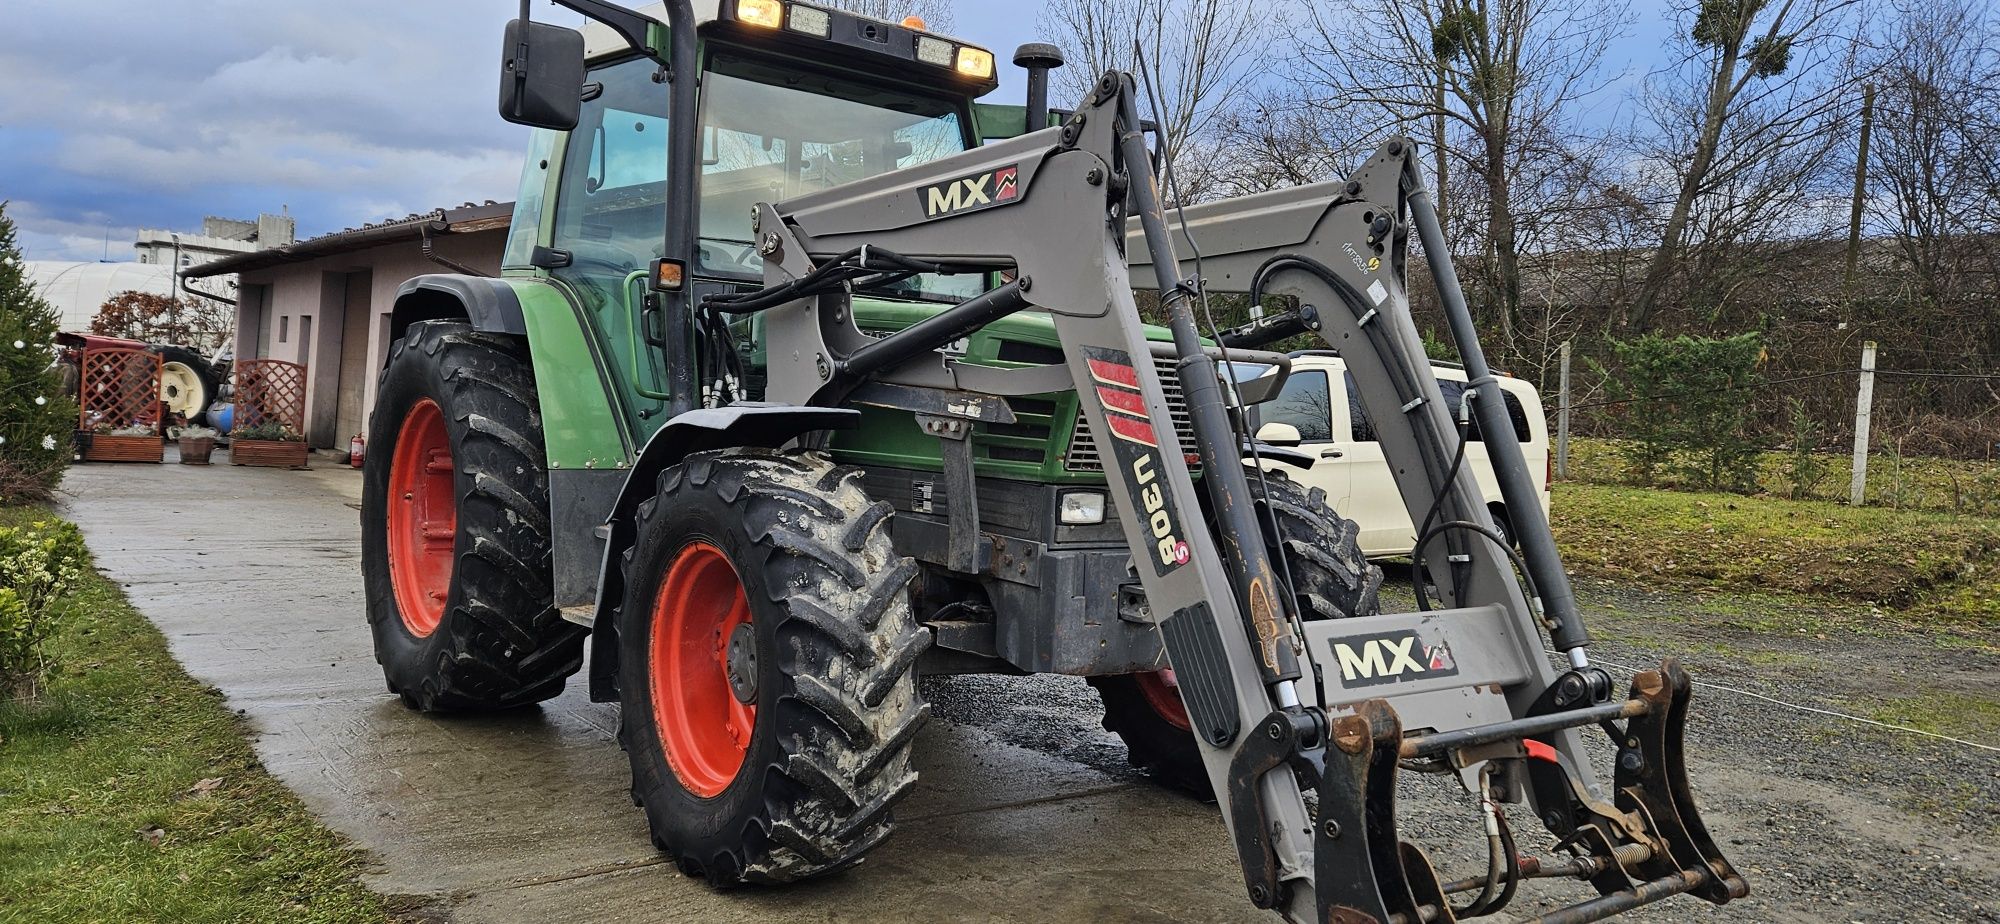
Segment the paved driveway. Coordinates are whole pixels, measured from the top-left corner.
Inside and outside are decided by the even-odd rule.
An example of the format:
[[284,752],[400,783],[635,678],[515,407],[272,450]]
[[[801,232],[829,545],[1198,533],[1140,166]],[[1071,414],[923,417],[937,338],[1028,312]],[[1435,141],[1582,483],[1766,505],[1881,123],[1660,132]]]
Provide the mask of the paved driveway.
[[[68,514],[82,525],[100,564],[165,633],[182,663],[247,713],[265,762],[330,824],[376,854],[375,888],[413,896],[463,922],[632,921],[1276,921],[1250,909],[1215,809],[1157,789],[1125,767],[1119,742],[1097,729],[1096,697],[1075,678],[935,678],[924,682],[935,716],[916,744],[921,783],[899,811],[899,832],[855,870],[804,886],[716,894],[673,871],[648,844],[639,812],[628,805],[626,764],[614,741],[615,706],[589,704],[579,689],[538,708],[501,716],[441,718],[410,713],[385,692],[365,628],[357,558],[357,473],[325,464],[315,472],[165,465],[79,465],[67,476]],[[1941,652],[1930,636],[1883,632],[1804,634],[1753,627],[1799,619],[1796,601],[1748,597],[1719,600],[1588,582],[1582,589],[1603,664],[1646,664],[1669,652],[1688,652],[1701,688],[1690,720],[1689,759],[1708,822],[1752,883],[1752,897],[1718,910],[1689,900],[1662,903],[1620,920],[1646,922],[2000,921],[2000,758],[1989,745],[1943,742],[1780,705],[1781,699],[1822,707],[1937,694],[1985,703],[2000,663],[1989,647]],[[1400,823],[1454,873],[1479,869],[1484,857],[1464,793],[1435,779],[1405,779]],[[1530,913],[1588,894],[1573,882],[1536,901],[1525,892],[1511,911]],[[1546,839],[1517,817],[1526,850],[1547,850]]]
[[629,804],[627,764],[615,741],[616,706],[589,703],[580,684],[540,708],[487,717],[432,717],[409,712],[385,690],[366,629],[358,558],[358,473],[320,461],[313,472],[168,465],[83,465],[68,474],[66,513],[82,526],[100,565],[166,634],[179,661],[248,715],[263,759],[321,818],[379,858],[369,884],[384,892],[427,897],[463,922],[627,921],[1268,920],[1249,908],[1215,809],[1163,792],[1102,757],[1117,747],[1111,739],[1081,742],[1095,760],[1082,762],[1019,746],[978,727],[935,718],[916,743],[921,785],[898,811],[898,833],[852,872],[798,887],[717,894],[680,875],[649,844],[640,813]]

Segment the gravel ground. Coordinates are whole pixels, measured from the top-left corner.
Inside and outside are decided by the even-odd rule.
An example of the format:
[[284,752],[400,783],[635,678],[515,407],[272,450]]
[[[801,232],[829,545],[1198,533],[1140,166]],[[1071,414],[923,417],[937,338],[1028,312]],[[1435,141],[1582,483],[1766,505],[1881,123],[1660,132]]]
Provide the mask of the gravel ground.
[[[1752,896],[1719,909],[1689,898],[1671,901],[1624,916],[1632,921],[2000,922],[2000,753],[1781,706],[1737,692],[1698,686],[1689,726],[1689,764],[1708,825],[1750,883]],[[1866,609],[1823,609],[1789,600],[1653,592],[1587,580],[1577,588],[1598,640],[1592,648],[1603,665],[1646,665],[1678,653],[1697,679],[1798,704],[1864,715],[1882,704],[1972,701],[1990,711],[2000,695],[2000,656],[1993,642],[1942,645],[1937,636],[1883,628]],[[931,677],[924,684],[937,718],[987,729],[1006,740],[1134,780],[1119,740],[1099,728],[1101,710],[1094,691],[1076,677]],[[1483,845],[1468,797],[1449,779],[1406,777],[1402,819],[1405,836],[1424,844],[1449,879],[1483,867]],[[1582,884],[1545,882],[1525,891],[1510,912],[1524,912],[1589,897]],[[1537,852],[1548,840],[1523,810],[1511,812],[1524,851]],[[1976,720],[1958,734],[2000,745]]]

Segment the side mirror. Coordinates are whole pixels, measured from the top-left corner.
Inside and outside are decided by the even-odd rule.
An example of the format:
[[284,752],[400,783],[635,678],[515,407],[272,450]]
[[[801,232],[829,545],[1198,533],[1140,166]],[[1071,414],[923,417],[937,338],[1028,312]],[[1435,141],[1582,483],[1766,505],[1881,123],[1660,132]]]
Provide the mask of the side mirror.
[[511,123],[562,131],[573,130],[579,123],[584,76],[584,38],[580,32],[559,26],[516,19],[509,22],[505,30],[499,97],[500,116]]
[[1271,421],[1260,426],[1255,434],[1255,441],[1279,447],[1297,447],[1302,441],[1302,436],[1299,430],[1293,425]]

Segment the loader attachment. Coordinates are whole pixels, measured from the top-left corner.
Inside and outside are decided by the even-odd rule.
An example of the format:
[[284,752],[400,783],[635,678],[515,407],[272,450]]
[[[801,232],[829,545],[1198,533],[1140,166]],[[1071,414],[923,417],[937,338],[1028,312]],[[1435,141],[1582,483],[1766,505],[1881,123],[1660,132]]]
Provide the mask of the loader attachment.
[[[1519,555],[1501,540],[1460,454],[1467,415],[1479,415],[1487,433],[1509,430],[1406,140],[1390,140],[1348,180],[1191,207],[1169,223],[1142,133],[1130,76],[1109,72],[1063,125],[755,210],[765,288],[704,299],[705,316],[764,314],[768,403],[832,407],[893,385],[925,431],[944,441],[945,480],[972,478],[965,434],[1006,414],[1006,398],[1074,388],[1092,432],[1104,435],[1105,472],[1148,604],[1156,618],[1253,902],[1299,922],[1446,922],[1500,911],[1529,878],[1585,879],[1600,895],[1539,920],[1585,922],[1687,891],[1721,904],[1747,889],[1707,835],[1690,795],[1680,745],[1690,682],[1672,660],[1633,679],[1624,700],[1586,654],[1586,634],[1545,523],[1525,517]],[[1420,593],[1421,612],[1304,622],[1261,540],[1257,500],[1243,466],[1243,393],[1217,370],[1275,330],[1315,330],[1346,357],[1421,536],[1413,555],[1429,567],[1439,600]],[[1485,872],[1448,881],[1397,830],[1398,771],[1451,773],[1469,788],[1487,835]],[[854,324],[853,293],[920,273],[991,273],[990,290],[886,337],[865,336]],[[1407,237],[1420,232],[1470,378],[1463,407],[1445,407],[1409,312],[1403,285]],[[1003,369],[966,363],[936,349],[1007,314],[1046,311],[1063,343],[1064,363]],[[1207,289],[1294,297],[1293,316],[1204,345],[1195,316]],[[1194,445],[1181,445],[1136,307],[1133,287],[1158,289],[1171,329]],[[1501,806],[1525,802],[1556,840],[1544,857],[1522,855]],[[1488,444],[1509,503],[1538,504],[1515,443]],[[1610,735],[1617,763],[1608,792],[1591,771],[1583,733]],[[978,544],[954,535],[952,558],[978,561]],[[1559,673],[1544,652],[1544,636],[1568,661]],[[954,533],[979,522],[951,509]]]

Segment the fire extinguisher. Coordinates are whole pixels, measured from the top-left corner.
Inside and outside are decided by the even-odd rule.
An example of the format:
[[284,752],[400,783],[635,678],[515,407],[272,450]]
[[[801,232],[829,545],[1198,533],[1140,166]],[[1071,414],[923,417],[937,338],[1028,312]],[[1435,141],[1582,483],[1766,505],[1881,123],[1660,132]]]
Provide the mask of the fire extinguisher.
[[362,435],[358,433],[350,440],[350,456],[349,460],[351,467],[358,469],[362,467],[365,453],[365,441]]

